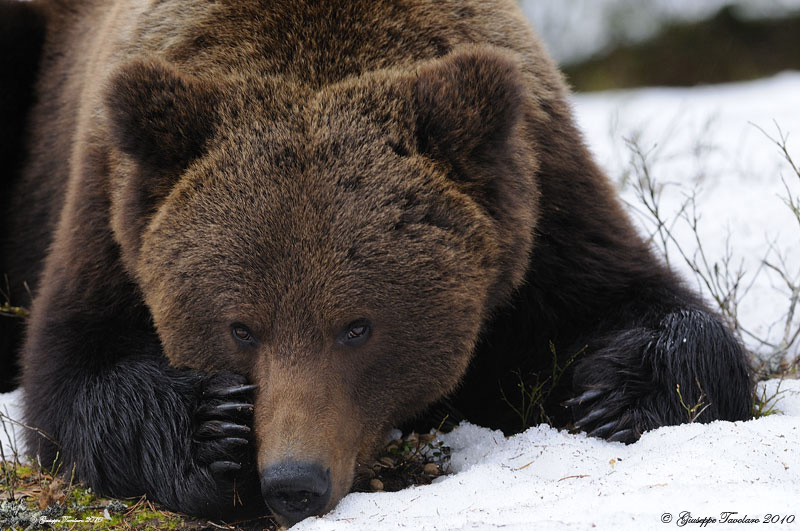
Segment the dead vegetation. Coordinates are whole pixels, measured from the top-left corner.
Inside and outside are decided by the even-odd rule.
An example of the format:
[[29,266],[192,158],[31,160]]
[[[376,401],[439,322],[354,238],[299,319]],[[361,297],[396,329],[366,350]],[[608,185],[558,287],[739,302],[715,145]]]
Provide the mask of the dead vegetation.
[[[23,319],[29,317],[29,311],[24,307],[12,305],[10,294],[11,290],[10,290],[8,277],[4,275],[3,279],[4,281],[4,289],[0,287],[0,318],[5,317],[18,318]],[[28,289],[28,293],[30,297],[30,292]]]
[[[654,178],[649,151],[645,150],[637,140],[627,140],[633,174],[627,176],[634,189],[638,204],[633,205],[651,226],[649,240],[670,266],[677,265],[675,259],[687,266],[730,328],[743,344],[756,346],[750,355],[759,380],[796,375],[800,369],[800,314],[797,309],[800,298],[800,267],[793,270],[781,249],[773,242],[765,242],[766,250],[755,271],[747,271],[743,257],[738,255],[730,235],[726,238],[723,255],[716,259],[711,258],[700,235],[701,218],[697,202],[697,188],[689,190],[676,213],[666,214],[661,204],[661,196],[665,185]],[[739,309],[759,276],[770,272],[781,280],[784,310],[781,318],[768,329],[781,331],[777,339],[755,331],[740,319]],[[792,172],[792,176],[800,185],[800,169],[793,159],[788,146],[788,135],[775,123],[776,135],[760,130],[777,148]],[[788,182],[781,176],[785,191],[782,200],[798,222],[796,234],[800,235],[800,197],[794,195]],[[682,242],[676,236],[676,227],[679,223],[689,230],[694,240],[690,243]]]
[[353,490],[360,492],[394,492],[411,486],[429,484],[438,477],[449,472],[449,463],[450,449],[437,439],[436,433],[418,434],[413,432],[403,437],[395,438],[386,445],[371,465],[359,466],[356,473],[357,477]]

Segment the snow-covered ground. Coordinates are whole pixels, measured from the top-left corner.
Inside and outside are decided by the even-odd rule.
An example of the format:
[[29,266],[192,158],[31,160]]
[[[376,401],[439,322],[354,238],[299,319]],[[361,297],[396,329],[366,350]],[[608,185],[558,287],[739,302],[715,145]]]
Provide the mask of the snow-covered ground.
[[[627,446],[560,432],[543,424],[507,439],[500,432],[465,424],[442,438],[453,449],[452,474],[441,478],[433,485],[411,488],[396,493],[350,494],[329,515],[308,519],[293,528],[301,531],[354,530],[364,531],[402,529],[438,531],[459,529],[560,530],[612,529],[617,530],[667,529],[681,525],[682,513],[689,512],[692,518],[710,517],[722,520],[721,513],[738,513],[730,518],[765,519],[769,514],[787,518],[781,528],[800,528],[800,381],[783,382],[780,404],[785,414],[739,423],[718,422],[663,428],[646,433],[637,444]],[[777,381],[767,384],[773,390]]]
[[[782,413],[752,421],[662,428],[644,435],[638,443],[630,446],[596,440],[539,426],[506,440],[501,433],[465,424],[442,438],[452,449],[451,473],[432,484],[395,493],[351,494],[330,514],[301,522],[297,530],[462,529],[466,528],[547,529],[638,529],[681,527],[681,514],[688,511],[692,518],[722,518],[721,513],[736,512],[731,518],[784,518],[781,527],[800,528],[800,380],[784,381],[777,406]],[[635,139],[648,154],[656,180],[664,184],[661,203],[668,215],[675,215],[685,194],[697,183],[701,188],[696,201],[702,217],[700,231],[711,264],[721,259],[728,230],[734,252],[754,274],[771,241],[783,252],[790,274],[800,274],[800,228],[778,196],[787,194],[780,179],[784,176],[793,195],[800,195],[800,182],[781,158],[779,151],[755,126],[777,136],[773,119],[789,134],[789,151],[800,161],[800,73],[786,73],[770,79],[741,84],[685,89],[646,89],[575,96],[577,117],[597,158],[615,180],[622,182],[631,155],[622,138]],[[762,270],[742,304],[740,316],[745,326],[775,340],[782,331],[772,325],[788,308],[787,296],[776,276]],[[679,222],[675,227],[677,237],[690,253],[695,249],[691,235]],[[10,416],[19,415],[12,407],[20,395],[0,395],[0,412],[8,405]],[[632,185],[623,186],[623,197],[637,209]],[[767,396],[774,394],[777,381],[765,383]],[[646,218],[636,215],[647,231]]]

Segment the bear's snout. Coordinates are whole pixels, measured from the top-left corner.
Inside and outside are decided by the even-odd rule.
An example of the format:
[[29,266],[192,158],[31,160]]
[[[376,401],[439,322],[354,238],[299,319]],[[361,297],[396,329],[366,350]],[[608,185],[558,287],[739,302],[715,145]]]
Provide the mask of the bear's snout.
[[268,365],[269,370],[250,377],[259,385],[255,395],[255,409],[253,423],[262,496],[281,524],[289,526],[307,517],[322,514],[332,509],[350,490],[355,472],[357,455],[365,442],[363,422],[345,389],[336,388],[339,374],[310,366],[283,363],[280,358],[273,358]]
[[330,469],[324,469],[320,464],[286,461],[268,467],[261,472],[261,488],[263,497],[267,505],[284,525],[291,526],[309,516],[321,514],[331,498],[331,488]]

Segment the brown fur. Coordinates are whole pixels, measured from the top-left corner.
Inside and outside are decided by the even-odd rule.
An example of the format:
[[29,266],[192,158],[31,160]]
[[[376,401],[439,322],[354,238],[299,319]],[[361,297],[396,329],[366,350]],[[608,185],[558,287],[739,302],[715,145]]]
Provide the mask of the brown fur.
[[[504,345],[496,319],[513,304],[525,304],[514,360],[533,358],[521,349],[535,349],[567,323],[540,330],[537,339],[526,337],[530,316],[549,304],[562,319],[568,305],[581,331],[607,308],[631,299],[629,282],[676,285],[632,230],[605,179],[591,161],[570,118],[564,82],[511,1],[441,1],[129,2],[45,2],[51,21],[34,123],[33,158],[19,191],[20,210],[40,194],[46,195],[18,229],[39,223],[38,252],[49,243],[25,349],[25,384],[30,404],[53,400],[60,367],[84,367],[81,378],[126,359],[129,353],[103,339],[120,337],[129,345],[160,343],[171,364],[204,372],[233,371],[256,384],[254,426],[259,471],[281,460],[317,461],[330,468],[333,487],[329,509],[349,490],[357,462],[368,458],[387,429],[456,389],[476,351],[476,366],[507,363],[481,337]],[[344,347],[334,338],[358,317],[372,320],[373,336],[359,348]],[[245,323],[259,340],[254,348],[238,346],[229,331],[234,322]],[[480,391],[462,386],[460,405],[496,384],[486,379]],[[28,407],[31,420],[45,425],[51,417]],[[57,422],[45,428],[58,438],[69,437]],[[638,298],[644,306],[663,295],[663,290]],[[575,302],[572,284],[588,299],[582,305]],[[83,342],[77,355],[70,342]]]

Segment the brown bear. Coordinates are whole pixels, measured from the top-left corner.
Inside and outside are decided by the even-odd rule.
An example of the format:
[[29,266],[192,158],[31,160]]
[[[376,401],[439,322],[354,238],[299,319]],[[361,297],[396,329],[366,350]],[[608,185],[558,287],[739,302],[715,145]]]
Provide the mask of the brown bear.
[[99,492],[119,496],[145,494],[173,509],[221,518],[269,509],[286,525],[329,510],[344,496],[389,429],[434,407],[487,426],[514,429],[514,415],[497,391],[511,381],[552,371],[553,349],[563,356],[582,353],[545,405],[554,421],[613,441],[634,442],[643,431],[688,420],[675,389],[680,384],[684,400],[708,404],[700,420],[749,418],[752,384],[744,351],[721,321],[661,263],[632,227],[606,178],[591,159],[571,118],[565,83],[512,0],[145,1],[40,0],[33,4],[47,22],[35,107],[28,120],[27,164],[15,189],[8,262],[21,255],[29,263],[7,266],[35,292],[21,357],[27,422],[41,430],[30,435],[28,448],[46,462],[56,459]]

